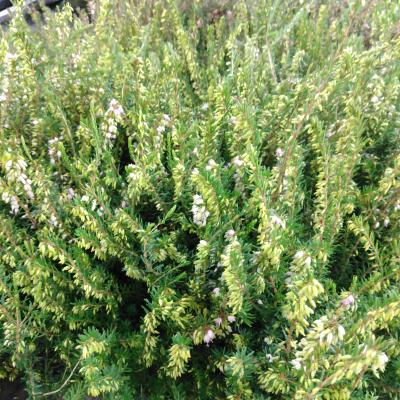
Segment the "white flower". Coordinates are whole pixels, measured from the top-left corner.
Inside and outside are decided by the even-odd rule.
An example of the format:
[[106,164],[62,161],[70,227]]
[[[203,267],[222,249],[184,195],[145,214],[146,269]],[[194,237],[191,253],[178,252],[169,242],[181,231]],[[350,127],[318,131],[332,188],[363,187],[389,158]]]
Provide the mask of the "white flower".
[[266,354],[267,361],[270,363],[274,362],[273,361],[273,356],[270,354]]
[[32,120],[32,125],[34,125],[35,126],[39,124],[39,121],[37,119],[33,119],[35,120]]
[[380,353],[378,357],[379,367],[380,369],[384,369],[384,368],[386,364],[389,360],[388,356],[384,353]]
[[213,295],[215,296],[219,296],[220,292],[220,288],[219,287],[215,287],[212,291]]
[[305,256],[305,252],[301,250],[299,252],[298,250],[294,256],[294,259],[299,259],[304,257]]
[[157,127],[157,131],[160,135],[161,134],[166,131],[164,130],[166,129],[164,125],[159,126]]
[[262,305],[263,303],[261,299],[258,299],[257,302],[259,305]]
[[201,196],[196,194],[196,195],[193,196],[193,203],[197,205],[199,205],[203,204],[203,200]]
[[208,242],[205,240],[200,240],[199,245],[199,246],[203,247],[208,245]]
[[274,342],[273,341],[272,337],[268,336],[264,338],[264,342],[269,345],[270,345]]
[[31,186],[27,186],[27,184],[24,188],[26,192],[28,198],[32,200],[33,198],[34,200],[34,194],[30,187]]
[[324,338],[327,333],[327,331],[325,330],[323,331],[321,331],[319,335],[319,340],[320,344],[322,344],[324,340]]
[[206,167],[204,168],[208,171],[210,171],[216,168],[219,165],[212,159],[211,158],[208,162]]
[[109,106],[110,108],[114,108],[118,107],[119,104],[117,100],[113,99],[111,99],[110,102]]
[[5,56],[5,61],[9,61],[17,59],[17,54],[13,53],[7,52]]
[[341,325],[339,325],[338,328],[338,334],[339,340],[343,340],[345,334],[345,330],[343,326]]
[[286,226],[285,220],[284,222],[280,217],[279,217],[275,215],[274,214],[271,218],[272,223],[275,225],[279,226],[284,229]]
[[27,165],[27,164],[23,159],[19,159],[17,162],[17,166],[18,165],[20,169],[24,171],[26,169]]
[[10,171],[11,168],[13,163],[12,164],[12,160],[8,160],[5,165],[7,173],[9,171]]
[[290,362],[293,366],[293,368],[297,370],[301,369],[301,359],[297,358],[295,359]]
[[10,203],[11,207],[11,211],[14,215],[18,213],[19,209],[19,205],[18,200],[16,196],[12,196],[11,199]]
[[390,223],[390,221],[387,217],[384,221],[383,225],[385,226],[383,227],[388,227]]
[[193,198],[193,207],[192,205],[193,220],[195,224],[201,226],[205,226],[206,224],[207,218],[209,217],[210,213],[208,212],[203,204],[204,203],[202,197],[199,195],[194,195]]
[[222,323],[222,321],[223,321],[221,317],[219,317],[215,319],[215,323],[217,327],[220,327]]
[[373,227],[374,229],[378,229],[380,227],[380,223],[378,222],[376,222]]
[[203,111],[207,111],[209,107],[208,103],[204,103],[201,107],[201,108]]
[[117,132],[117,126],[113,125],[110,125],[108,129],[108,131],[111,135],[109,136],[113,136],[112,134]]
[[58,221],[55,215],[53,213],[50,218],[50,224],[53,226],[57,227],[58,225]]
[[329,332],[326,337],[326,341],[329,346],[331,344],[333,340],[333,336],[332,332]]
[[318,319],[314,321],[315,326],[319,329],[323,329],[322,328],[324,325],[321,319]]
[[379,102],[379,97],[375,96],[374,95],[371,99],[371,102],[375,104]]
[[300,250],[297,252],[296,253],[293,258],[296,260],[299,260],[297,259],[301,258],[305,257],[306,253],[302,250]]
[[276,151],[276,153],[275,153],[277,158],[281,158],[284,154],[284,151],[280,148],[279,147]]
[[310,267],[311,263],[312,260],[310,256],[309,256],[305,259],[304,264],[305,265],[308,267]]
[[235,125],[237,122],[237,118],[235,116],[231,116],[233,117],[230,117],[229,122],[233,125]]
[[225,238],[228,239],[233,238],[236,234],[236,232],[232,229],[231,229],[227,231],[225,235]]
[[168,114],[163,114],[163,117],[164,121],[169,122],[170,122],[171,119],[170,118]]
[[110,140],[115,140],[117,131],[117,123],[122,121],[122,115],[125,113],[122,107],[116,99],[112,99],[109,104],[109,107],[105,115],[105,121],[102,127],[106,133],[105,132],[105,137]]
[[236,320],[235,316],[229,315],[227,318],[230,324],[231,323],[232,323],[236,321]]
[[233,164],[237,167],[241,167],[244,163],[237,155],[232,161]]
[[124,110],[123,110],[122,106],[120,106],[114,110],[114,114],[117,116],[123,115],[124,114]]
[[88,202],[89,200],[89,196],[85,195],[83,195],[81,199],[83,203],[84,202]]
[[67,197],[70,201],[71,200],[74,198],[75,194],[74,190],[72,189],[74,188],[69,188],[67,192]]
[[5,203],[9,203],[10,201],[10,197],[8,193],[7,192],[3,192],[2,195],[2,199]]
[[204,341],[207,345],[212,342],[215,337],[215,334],[212,329],[208,328],[204,336]]

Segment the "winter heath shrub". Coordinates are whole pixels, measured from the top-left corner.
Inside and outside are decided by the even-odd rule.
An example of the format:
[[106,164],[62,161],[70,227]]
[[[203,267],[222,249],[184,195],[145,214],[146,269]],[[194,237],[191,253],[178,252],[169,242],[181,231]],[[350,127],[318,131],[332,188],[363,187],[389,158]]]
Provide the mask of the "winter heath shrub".
[[22,378],[31,399],[155,399],[293,399],[297,400],[396,399],[400,397],[400,236],[400,24],[400,3],[389,0],[308,1],[294,0],[181,1],[177,0],[101,0],[89,2],[87,11],[77,16],[68,4],[57,13],[33,14],[34,26],[25,23],[19,4],[16,16],[0,35],[0,378]]

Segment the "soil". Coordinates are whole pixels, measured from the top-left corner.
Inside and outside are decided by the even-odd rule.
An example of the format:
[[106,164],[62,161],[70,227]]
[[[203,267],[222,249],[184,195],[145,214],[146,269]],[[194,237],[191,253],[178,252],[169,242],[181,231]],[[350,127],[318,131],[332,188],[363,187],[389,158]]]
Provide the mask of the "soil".
[[27,400],[28,398],[26,393],[23,387],[23,383],[19,380],[16,380],[12,382],[5,380],[0,380],[0,400]]

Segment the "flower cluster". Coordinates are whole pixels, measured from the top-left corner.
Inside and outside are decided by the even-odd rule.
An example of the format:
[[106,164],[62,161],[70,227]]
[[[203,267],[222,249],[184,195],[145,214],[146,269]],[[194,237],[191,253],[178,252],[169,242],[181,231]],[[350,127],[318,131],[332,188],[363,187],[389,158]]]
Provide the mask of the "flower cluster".
[[203,199],[200,195],[197,194],[193,196],[193,207],[192,205],[193,220],[196,225],[203,227],[206,225],[207,219],[210,215],[209,211],[206,210]]
[[63,140],[63,136],[59,136],[61,137],[53,137],[55,138],[49,140],[48,143],[48,153],[50,160],[50,164],[54,164],[61,159],[62,154],[60,150],[59,149],[59,145],[62,141]]
[[[10,186],[14,185],[18,190],[23,192],[30,201],[34,200],[35,197],[33,192],[32,181],[26,174],[27,163],[21,158],[16,160],[8,159],[5,164],[5,169],[7,181]],[[17,194],[11,194],[5,189],[2,194],[2,200],[6,203],[10,203],[11,209],[11,213],[16,214],[19,212],[20,206],[19,199]]]
[[171,121],[171,119],[168,114],[163,114],[163,117],[160,124],[156,129],[157,133],[160,135],[165,132],[166,129],[169,125]]
[[210,172],[215,170],[218,166],[218,164],[212,159],[210,159],[207,164],[205,168],[206,171]]
[[210,328],[206,328],[204,336],[204,343],[206,343],[208,345],[213,341],[216,336],[215,335],[214,331]]
[[123,121],[124,112],[123,108],[120,104],[116,99],[112,99],[109,104],[109,107],[105,115],[105,120],[103,124],[103,130],[107,139],[110,140],[115,140],[117,136],[117,125]]

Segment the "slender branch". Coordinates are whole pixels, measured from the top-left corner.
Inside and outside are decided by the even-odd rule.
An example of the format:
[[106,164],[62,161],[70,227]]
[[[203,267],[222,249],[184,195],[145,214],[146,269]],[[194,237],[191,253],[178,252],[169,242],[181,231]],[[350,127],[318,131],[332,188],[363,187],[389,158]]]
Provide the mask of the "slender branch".
[[75,365],[70,374],[61,386],[57,389],[53,391],[45,393],[37,393],[33,395],[46,397],[48,396],[51,396],[59,392],[68,384],[72,377],[74,373],[82,359],[82,356],[81,356]]

